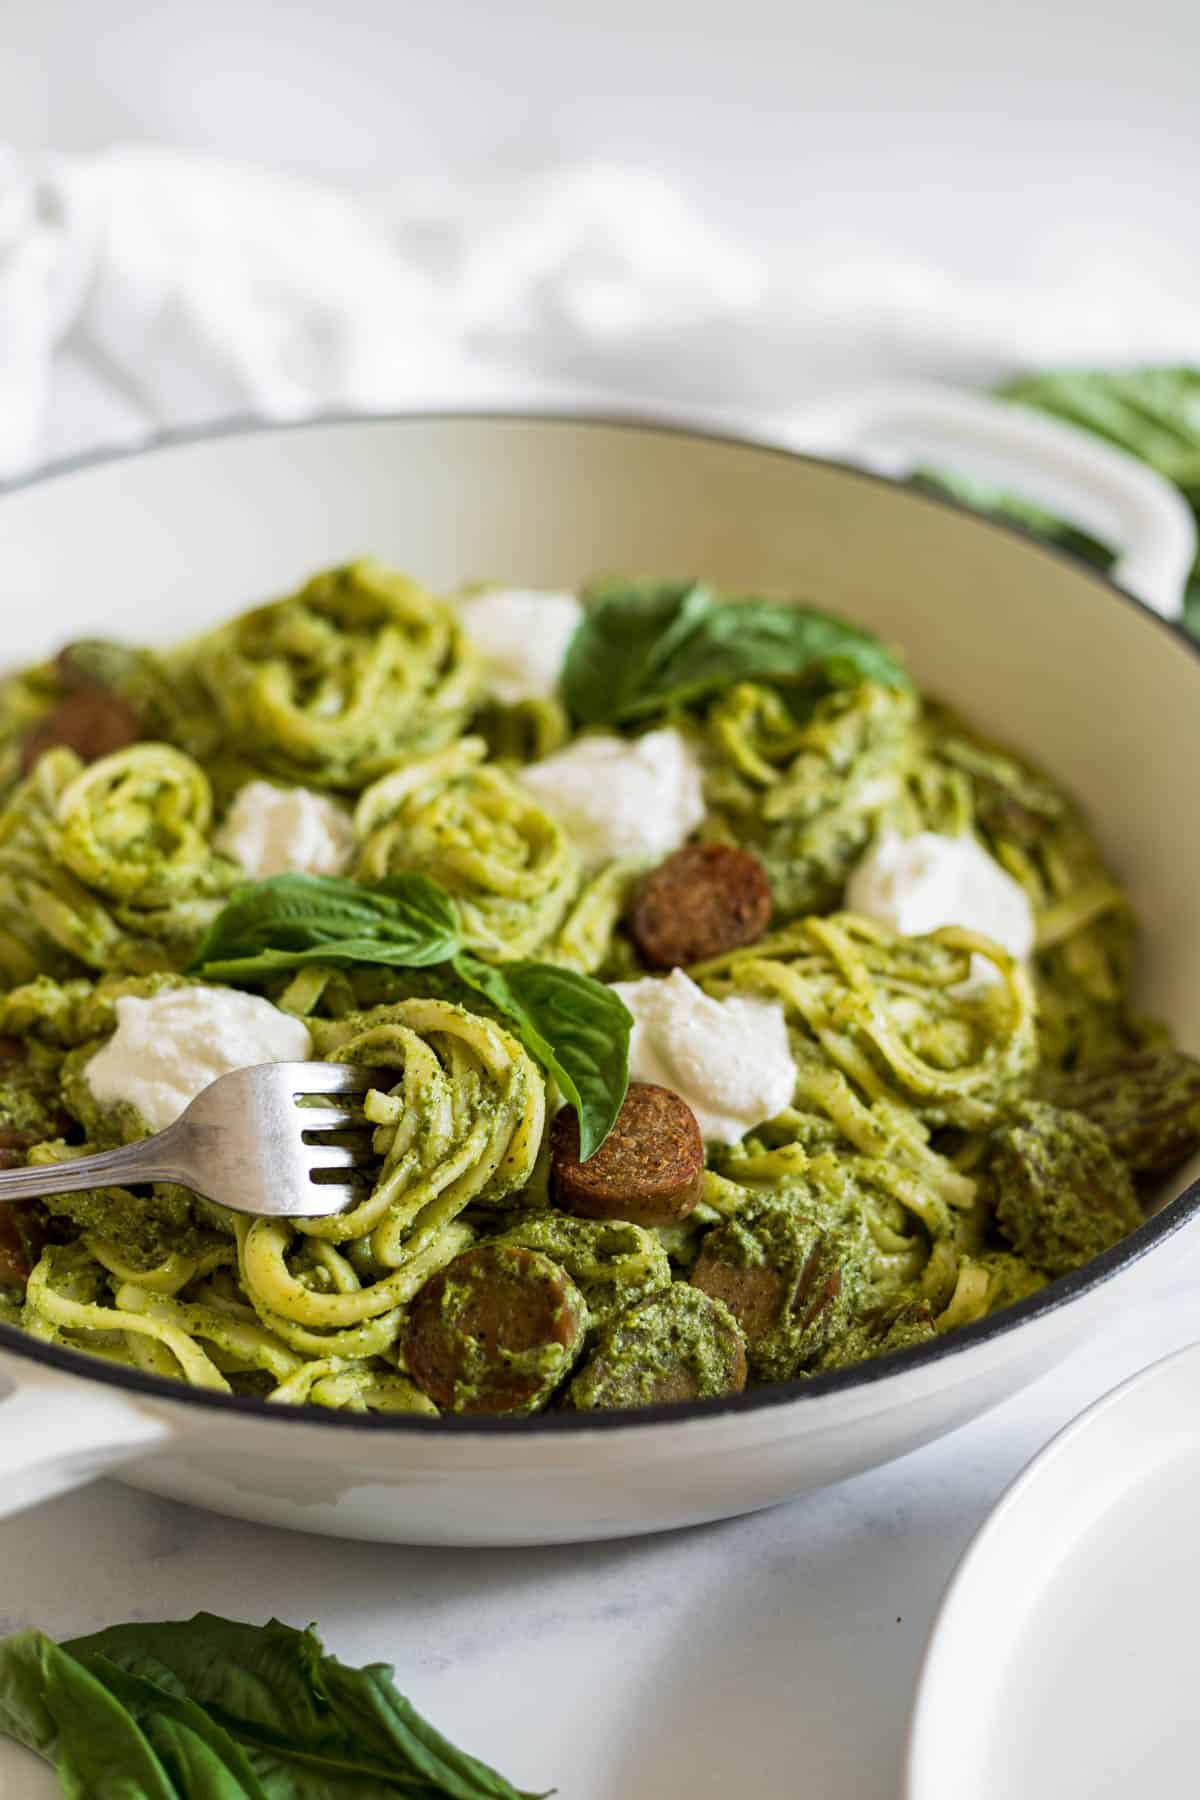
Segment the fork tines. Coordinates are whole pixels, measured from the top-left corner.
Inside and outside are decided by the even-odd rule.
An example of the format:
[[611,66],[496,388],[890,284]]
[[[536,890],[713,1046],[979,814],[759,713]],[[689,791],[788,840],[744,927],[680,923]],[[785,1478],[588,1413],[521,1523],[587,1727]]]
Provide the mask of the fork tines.
[[286,1064],[294,1086],[294,1093],[297,1098],[311,1094],[363,1092],[372,1087],[390,1088],[395,1085],[398,1073],[394,1068],[321,1062]]

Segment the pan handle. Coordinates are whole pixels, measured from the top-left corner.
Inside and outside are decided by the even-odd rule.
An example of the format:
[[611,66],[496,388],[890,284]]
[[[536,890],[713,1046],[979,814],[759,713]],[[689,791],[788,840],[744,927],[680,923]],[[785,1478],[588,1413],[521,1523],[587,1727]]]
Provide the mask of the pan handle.
[[4,1357],[0,1369],[17,1384],[0,1403],[0,1518],[9,1516],[85,1484],[164,1445],[173,1434],[167,1422],[143,1410],[132,1396],[87,1380],[30,1370],[28,1363]]
[[1184,590],[1197,550],[1193,516],[1178,489],[1139,460],[1087,431],[1013,403],[936,384],[904,384],[863,387],[790,418],[782,435],[797,448],[854,461],[895,477],[932,462],[1022,496],[1089,533],[1118,552],[1112,579],[1162,617],[1174,621],[1182,616]]

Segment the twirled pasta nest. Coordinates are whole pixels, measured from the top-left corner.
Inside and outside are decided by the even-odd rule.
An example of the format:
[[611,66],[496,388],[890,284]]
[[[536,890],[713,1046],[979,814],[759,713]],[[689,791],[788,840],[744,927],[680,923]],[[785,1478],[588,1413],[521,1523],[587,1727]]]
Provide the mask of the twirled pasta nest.
[[61,748],[45,753],[0,818],[0,970],[9,982],[25,981],[40,973],[63,974],[78,968],[135,973],[179,967],[240,877],[237,866],[214,853],[207,837],[213,808],[207,775],[192,759],[167,744],[141,742],[85,766],[72,751]]
[[502,768],[484,765],[488,747],[481,737],[467,737],[451,748],[402,768],[371,786],[360,799],[354,822],[361,846],[356,874],[360,880],[376,880],[398,869],[420,870],[438,880],[456,897],[469,943],[485,957],[513,959],[531,955],[558,930],[579,884],[579,862],[561,827]]
[[712,705],[708,717],[710,760],[705,786],[710,815],[705,835],[725,836],[758,852],[768,870],[776,911],[782,918],[822,911],[837,903],[850,869],[870,839],[878,820],[899,803],[916,745],[917,698],[909,692],[869,683],[804,704],[804,697],[758,683],[739,683]]
[[295,595],[248,611],[191,648],[179,670],[181,682],[198,684],[220,721],[222,737],[216,753],[275,777],[319,787],[357,791],[407,757],[439,747],[458,735],[480,694],[478,662],[450,606],[431,597],[414,582],[371,561],[363,560],[316,575]]
[[501,1027],[442,1000],[413,1000],[316,1029],[326,1055],[396,1071],[393,1086],[370,1091],[366,1104],[379,1165],[372,1187],[351,1210],[319,1220],[247,1220],[205,1203],[201,1217],[216,1228],[175,1234],[187,1247],[171,1249],[153,1268],[135,1264],[118,1244],[89,1232],[75,1244],[48,1248],[30,1278],[25,1313],[28,1329],[92,1349],[118,1345],[140,1367],[227,1392],[227,1374],[258,1371],[278,1400],[432,1410],[388,1358],[402,1327],[407,1304],[435,1271],[472,1243],[476,1230],[461,1217],[466,1207],[497,1207],[530,1181],[545,1128],[543,1077],[521,1046]]

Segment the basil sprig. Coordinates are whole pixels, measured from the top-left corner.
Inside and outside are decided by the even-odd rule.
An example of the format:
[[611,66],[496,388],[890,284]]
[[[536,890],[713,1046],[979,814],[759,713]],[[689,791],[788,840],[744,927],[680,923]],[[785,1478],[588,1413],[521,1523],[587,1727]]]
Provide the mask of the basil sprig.
[[25,1745],[54,1766],[66,1794],[95,1796],[118,1793],[137,1800],[360,1800],[367,1796],[426,1796],[430,1800],[538,1800],[441,1736],[394,1687],[392,1668],[378,1663],[355,1670],[327,1653],[313,1629],[298,1631],[275,1620],[258,1627],[200,1612],[191,1621],[123,1624],[59,1645],[35,1630],[0,1641],[0,1733]]
[[530,1054],[552,1075],[566,1103],[574,1109],[580,1125],[580,1159],[585,1160],[599,1148],[613,1125],[628,1085],[631,1014],[613,991],[584,974],[533,961],[515,962],[496,967],[462,952],[452,960],[459,977],[487,999],[503,1015]]
[[280,875],[239,887],[211,925],[188,972],[208,980],[254,989],[280,974],[312,963],[417,968],[448,964],[463,984],[484,997],[529,1052],[548,1071],[579,1118],[581,1158],[594,1154],[611,1130],[627,1089],[631,1016],[614,991],[594,979],[554,965],[528,961],[489,966],[467,951],[455,900],[441,885],[421,874],[407,871],[368,885],[337,877]]
[[766,680],[821,689],[852,686],[869,679],[894,688],[910,686],[909,678],[892,652],[874,635],[815,608],[759,599],[729,597],[701,583],[641,584],[613,581],[591,588],[586,612],[569,645],[562,685],[563,698],[575,719],[585,725],[633,724],[673,707],[693,704],[742,680]]
[[356,963],[406,967],[427,967],[450,960],[463,945],[459,914],[451,895],[439,884],[419,873],[405,872],[366,886],[342,877],[284,874],[239,886],[209,928],[189,972],[232,985],[258,986],[272,975],[315,962],[342,967]]

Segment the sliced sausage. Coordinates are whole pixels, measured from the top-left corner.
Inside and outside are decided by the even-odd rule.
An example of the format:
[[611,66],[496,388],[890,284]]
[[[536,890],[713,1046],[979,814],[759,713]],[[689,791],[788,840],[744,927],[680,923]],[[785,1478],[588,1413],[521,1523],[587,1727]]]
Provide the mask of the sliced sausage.
[[551,1180],[555,1200],[565,1210],[592,1219],[617,1219],[644,1225],[678,1223],[692,1211],[701,1195],[704,1175],[704,1143],[695,1115],[678,1094],[655,1084],[631,1083],[613,1128],[599,1149],[585,1163],[579,1160],[579,1128],[574,1112],[565,1107],[556,1115],[551,1130]]
[[137,742],[141,735],[140,723],[129,701],[121,694],[95,686],[86,686],[67,693],[49,712],[25,733],[21,753],[21,773],[28,774],[44,752],[53,747],[64,746],[73,750],[87,763]]
[[59,686],[65,692],[97,688],[110,690],[118,688],[136,674],[142,659],[142,653],[118,642],[100,639],[85,639],[68,643],[56,655],[54,667]]
[[635,890],[626,923],[643,960],[651,967],[668,968],[702,961],[756,941],[767,930],[773,909],[768,874],[759,859],[746,850],[732,845],[713,843],[684,846],[643,879]]
[[570,1370],[587,1328],[587,1310],[581,1294],[563,1270],[546,1256],[523,1247],[483,1244],[464,1252],[431,1278],[412,1301],[405,1337],[406,1366],[413,1380],[441,1408],[464,1413],[530,1412],[546,1401]]
[[[8,1202],[0,1207],[0,1286],[24,1286],[45,1245],[44,1216],[36,1201]],[[25,1161],[20,1153],[0,1151],[0,1168],[19,1166]]]
[[740,1391],[745,1386],[747,1370],[742,1334],[726,1306],[685,1283],[677,1283],[621,1314],[607,1326],[570,1390],[570,1402],[579,1409],[630,1408],[715,1397]]
[[809,1223],[799,1206],[785,1199],[754,1203],[706,1235],[690,1279],[696,1287],[726,1304],[745,1334],[751,1371],[759,1380],[787,1380],[811,1365],[826,1347],[848,1324],[854,1297],[861,1282],[862,1252],[851,1228],[827,1228]]
[[670,1283],[672,1278],[668,1254],[656,1232],[627,1221],[585,1219],[568,1215],[555,1207],[518,1212],[514,1223],[491,1241],[538,1250],[564,1269],[579,1288],[587,1304],[590,1327],[594,1329]]

